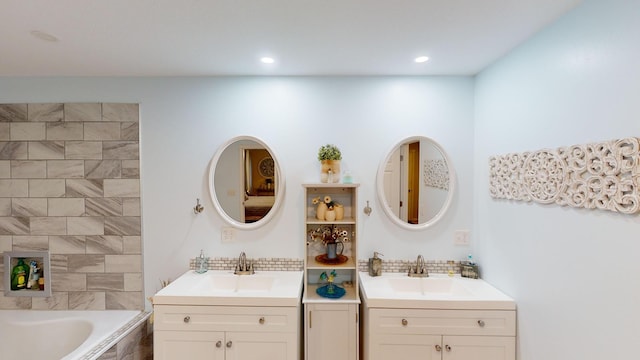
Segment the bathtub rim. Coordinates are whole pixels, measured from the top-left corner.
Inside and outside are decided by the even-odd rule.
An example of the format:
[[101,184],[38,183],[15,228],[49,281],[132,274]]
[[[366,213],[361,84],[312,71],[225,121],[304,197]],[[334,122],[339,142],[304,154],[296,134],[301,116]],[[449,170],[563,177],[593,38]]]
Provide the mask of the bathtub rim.
[[[136,310],[39,310],[17,309],[2,309],[0,312],[0,318],[3,318],[2,314],[11,314],[6,316],[10,322],[15,321],[33,322],[42,321],[37,313],[46,313],[53,318],[47,318],[47,320],[74,318],[88,319],[93,323],[106,313],[113,312],[124,313],[126,322],[121,324],[114,330],[106,334],[101,334],[97,335],[92,332],[77,348],[64,356],[61,360],[96,360],[112,347],[150,318],[151,312]],[[92,341],[88,345],[87,341]]]
[[[140,311],[133,318],[101,342],[93,347],[82,356],[78,360],[96,360],[113,346],[117,344],[139,326],[149,319],[151,312],[144,311]],[[136,311],[134,310],[115,310],[118,311]],[[113,310],[101,310],[104,311],[115,311]]]

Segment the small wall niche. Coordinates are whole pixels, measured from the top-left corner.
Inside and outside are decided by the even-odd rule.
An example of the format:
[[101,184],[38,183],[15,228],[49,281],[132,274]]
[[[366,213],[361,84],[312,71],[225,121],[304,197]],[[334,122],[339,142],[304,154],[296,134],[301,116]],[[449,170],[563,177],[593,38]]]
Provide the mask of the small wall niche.
[[[4,280],[5,296],[14,297],[47,297],[51,296],[50,261],[49,251],[26,251],[24,252],[4,252]],[[16,268],[21,261],[26,265],[26,269],[22,270]],[[35,273],[33,270],[35,266]]]

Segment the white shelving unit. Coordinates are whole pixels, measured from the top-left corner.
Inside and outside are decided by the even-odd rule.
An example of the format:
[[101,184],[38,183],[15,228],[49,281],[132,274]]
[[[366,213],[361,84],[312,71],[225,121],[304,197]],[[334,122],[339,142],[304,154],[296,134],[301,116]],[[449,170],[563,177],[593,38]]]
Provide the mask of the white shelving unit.
[[[358,360],[359,303],[360,304],[357,261],[358,237],[358,215],[357,206],[358,202],[357,191],[360,184],[348,184],[324,183],[322,184],[303,184],[305,204],[304,208],[305,230],[304,286],[303,301],[305,312],[305,360],[321,360],[325,359],[342,360]],[[311,233],[315,230],[328,228],[346,232],[348,241],[344,242],[343,258],[334,261],[326,258],[326,250],[321,240],[313,240]],[[312,203],[314,198],[324,199],[325,196],[330,196],[333,201],[344,206],[344,218],[340,220],[328,221],[316,219],[317,205]],[[322,273],[330,274],[333,269],[337,274],[334,284],[345,290],[345,295],[339,298],[329,298],[318,295],[316,289],[327,284],[319,278]]]

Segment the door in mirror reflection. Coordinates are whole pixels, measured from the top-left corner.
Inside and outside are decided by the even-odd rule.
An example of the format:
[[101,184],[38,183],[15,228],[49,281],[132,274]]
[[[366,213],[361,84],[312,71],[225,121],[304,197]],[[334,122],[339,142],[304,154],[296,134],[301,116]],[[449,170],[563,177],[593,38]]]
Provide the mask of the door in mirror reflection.
[[394,213],[403,221],[412,224],[419,224],[420,202],[420,142],[416,141],[400,145],[390,157],[385,170],[385,195],[389,205]]

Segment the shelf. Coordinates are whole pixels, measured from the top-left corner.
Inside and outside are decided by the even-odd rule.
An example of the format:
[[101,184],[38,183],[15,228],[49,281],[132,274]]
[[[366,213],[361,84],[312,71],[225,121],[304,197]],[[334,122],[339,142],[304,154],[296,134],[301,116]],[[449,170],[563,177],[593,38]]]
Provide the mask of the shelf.
[[[4,282],[5,286],[4,293],[5,297],[51,297],[52,292],[51,287],[50,256],[49,251],[10,251],[4,252]],[[34,283],[30,284],[32,288],[27,288],[28,285],[24,285],[24,289],[14,290],[11,289],[11,275],[13,270],[18,263],[21,258],[25,265],[31,269],[30,265],[33,261],[37,269],[39,280],[43,281],[42,286],[38,280]],[[32,281],[29,270],[26,270],[24,280]]]
[[[305,327],[304,336],[305,350],[308,360],[319,360],[334,358],[357,360],[358,338],[358,316],[360,303],[358,269],[358,203],[358,184],[324,183],[322,184],[304,184],[304,237],[306,245],[304,255],[304,289],[302,299],[305,312],[305,320],[310,322]],[[326,236],[325,231],[338,232],[337,236],[341,241],[345,238],[342,256],[340,260],[345,262],[340,264],[332,264],[316,261],[316,257],[322,256],[321,260],[328,261],[325,254],[329,249],[320,242]],[[327,221],[317,219],[318,200],[330,197],[333,204],[341,204],[345,216],[340,220]],[[344,294],[339,298],[329,298],[316,294],[318,289],[326,285],[329,278],[335,281],[334,284],[344,290]],[[326,338],[333,335],[338,336],[340,348],[329,352],[319,350],[326,348]],[[342,294],[341,290],[333,294],[327,294],[325,289],[321,289],[324,296]],[[340,236],[346,231],[346,237]]]
[[349,257],[345,263],[339,264],[327,264],[319,262],[315,260],[315,256],[307,256],[307,269],[356,269],[356,263],[353,257]]
[[359,183],[351,183],[347,184],[343,183],[306,183],[301,185],[306,188],[355,188],[359,187]]
[[[306,239],[309,240],[309,232],[319,227],[333,227],[349,232],[349,249],[344,255],[349,258],[342,264],[327,264],[316,260],[316,256],[324,253],[316,246],[307,245],[305,252],[304,266],[305,272],[305,278],[303,302],[310,303],[359,303],[358,284],[357,246],[358,218],[356,207],[358,203],[357,194],[359,184],[323,183],[321,184],[303,184],[305,191],[304,199],[305,203],[305,231]],[[329,273],[332,269],[337,271],[339,280],[349,279],[353,285],[349,288],[345,288],[346,294],[338,299],[332,299],[321,297],[315,292],[318,287],[325,284],[316,284],[319,275],[323,272]],[[344,218],[341,220],[327,221],[316,219],[316,205],[310,205],[315,197],[331,196],[332,200],[344,206]]]
[[[346,294],[342,297],[338,299],[332,299],[319,296],[316,291],[319,285],[317,284],[307,284],[307,291],[303,295],[303,303],[360,303],[360,299],[354,288],[355,287],[345,288]],[[322,284],[319,286],[323,286],[327,284]],[[340,284],[337,285],[342,287]]]
[[327,221],[319,220],[315,217],[307,217],[306,222],[307,224],[320,225],[330,225],[334,224],[338,225],[343,224],[356,224],[355,219],[351,218],[345,218],[341,220]]

